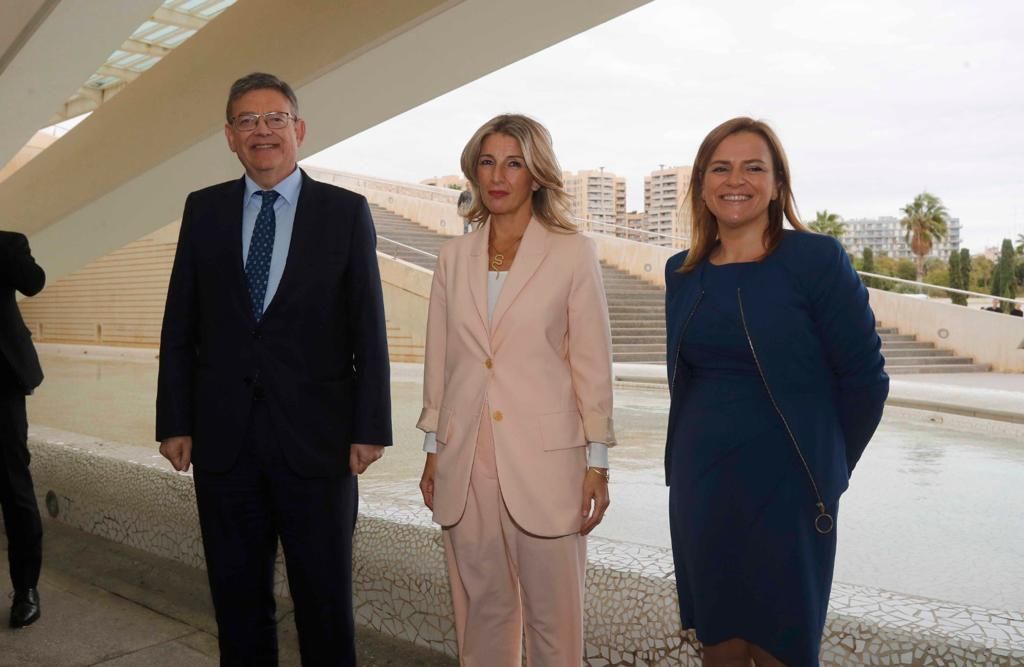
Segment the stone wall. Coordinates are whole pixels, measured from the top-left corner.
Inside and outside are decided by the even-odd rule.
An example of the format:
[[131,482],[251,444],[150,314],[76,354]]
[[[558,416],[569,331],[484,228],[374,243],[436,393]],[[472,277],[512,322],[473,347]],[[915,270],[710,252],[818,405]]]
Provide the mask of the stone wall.
[[[204,566],[191,475],[174,473],[154,449],[107,442],[42,427],[31,428],[30,439],[37,493],[50,516],[86,531],[197,567]],[[983,609],[838,583],[834,584],[822,651],[823,666],[898,665],[949,667],[973,664],[1001,667],[1024,664],[1024,613]],[[363,496],[355,540],[354,577],[356,615],[359,623],[454,656],[455,648],[451,606],[439,529],[430,523],[428,513],[420,506],[377,503]],[[586,666],[591,667],[700,665],[699,645],[692,632],[680,629],[671,555],[668,549],[590,538],[587,581]],[[280,560],[277,569],[277,593],[288,595]]]

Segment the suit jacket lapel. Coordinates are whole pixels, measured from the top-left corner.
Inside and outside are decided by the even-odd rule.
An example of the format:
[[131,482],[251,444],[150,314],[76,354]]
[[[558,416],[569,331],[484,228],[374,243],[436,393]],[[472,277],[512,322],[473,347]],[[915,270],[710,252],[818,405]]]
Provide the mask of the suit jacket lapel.
[[228,231],[229,255],[232,259],[231,264],[232,268],[231,273],[234,284],[234,292],[241,300],[242,310],[252,318],[247,281],[244,270],[244,259],[242,255],[242,222],[244,205],[245,181],[244,177],[234,183],[228,191],[228,195],[222,200],[220,209],[214,219],[229,221],[227,227]]
[[469,277],[470,290],[478,313],[485,331],[490,331],[487,294],[488,286],[488,243],[490,222],[488,221],[473,236],[470,252]]
[[513,264],[507,275],[490,323],[490,330],[492,334],[499,328],[503,316],[536,271],[547,252],[550,234],[537,219],[532,218],[523,236]]

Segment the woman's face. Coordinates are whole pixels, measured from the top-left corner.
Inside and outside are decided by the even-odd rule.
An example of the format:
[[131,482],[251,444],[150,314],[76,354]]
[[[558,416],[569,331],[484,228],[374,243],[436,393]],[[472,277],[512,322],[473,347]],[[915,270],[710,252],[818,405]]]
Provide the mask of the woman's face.
[[713,154],[703,176],[703,199],[719,226],[735,228],[751,225],[768,227],[768,204],[779,196],[769,145],[761,135],[753,132],[741,131],[726,137],[719,145]]
[[477,179],[483,204],[492,215],[508,215],[530,210],[532,194],[535,189],[535,182],[526,165],[519,142],[511,136],[496,133],[487,136],[483,142],[476,168]]

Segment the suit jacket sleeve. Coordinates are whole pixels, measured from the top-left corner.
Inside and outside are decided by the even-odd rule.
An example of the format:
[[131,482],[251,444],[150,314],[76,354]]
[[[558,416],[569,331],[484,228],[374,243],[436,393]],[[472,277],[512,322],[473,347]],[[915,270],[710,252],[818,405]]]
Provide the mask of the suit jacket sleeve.
[[9,235],[10,242],[7,246],[5,256],[0,264],[0,283],[12,287],[26,296],[34,296],[42,290],[45,284],[45,272],[36,262],[31,254],[29,244],[26,236],[19,233],[13,233]]
[[196,363],[198,312],[197,282],[194,252],[191,245],[190,232],[194,214],[194,193],[187,198],[181,224],[176,252],[170,278],[161,332],[160,344],[156,418],[156,440],[163,440],[171,437],[192,435],[193,421],[193,392]]
[[446,245],[442,245],[436,268],[433,275],[429,301],[424,364],[423,408],[417,424],[418,428],[426,432],[437,432],[440,407],[443,401],[447,343],[446,338],[447,315],[446,294],[446,274],[447,268]]
[[346,294],[350,326],[350,335],[353,342],[353,362],[355,382],[353,389],[352,437],[352,443],[390,446],[392,442],[389,357],[382,289],[376,251],[376,237],[369,207],[365,199],[361,199],[354,218]]
[[588,442],[603,443],[610,447],[616,444],[612,416],[612,385],[611,338],[607,302],[594,242],[584,237],[584,242],[577,254],[569,297],[568,344],[568,358],[579,409],[583,419],[584,431]]
[[868,292],[854,269],[847,254],[838,241],[831,240],[827,266],[819,275],[822,279],[815,281],[813,299],[819,336],[824,346],[830,366],[837,379],[837,406],[840,423],[846,443],[847,470],[853,470],[880,421],[889,386],[889,379],[884,370],[884,359],[880,352],[881,342],[876,330],[876,322],[868,301]]

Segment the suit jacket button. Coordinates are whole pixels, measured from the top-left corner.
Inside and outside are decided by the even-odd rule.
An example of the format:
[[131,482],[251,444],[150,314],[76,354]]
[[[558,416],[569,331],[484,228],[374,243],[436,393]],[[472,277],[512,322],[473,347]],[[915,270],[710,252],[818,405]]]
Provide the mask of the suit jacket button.
[[498,422],[502,421],[503,417],[502,411],[498,410],[493,413],[493,417],[494,421]]
[[484,364],[486,368],[491,369],[493,365],[493,361],[489,358],[485,360]]

